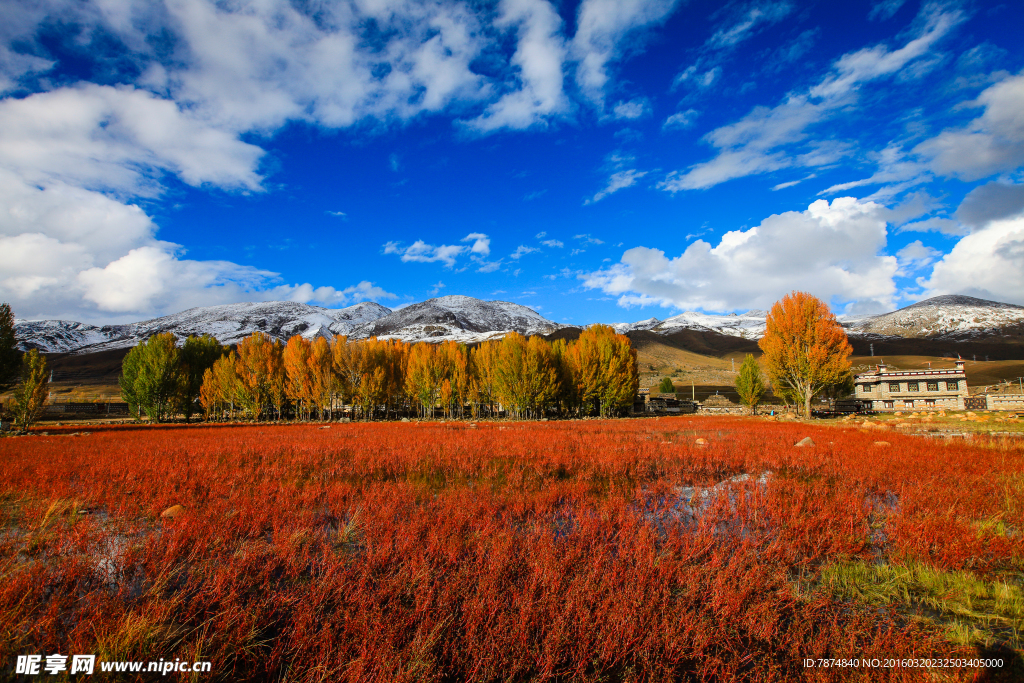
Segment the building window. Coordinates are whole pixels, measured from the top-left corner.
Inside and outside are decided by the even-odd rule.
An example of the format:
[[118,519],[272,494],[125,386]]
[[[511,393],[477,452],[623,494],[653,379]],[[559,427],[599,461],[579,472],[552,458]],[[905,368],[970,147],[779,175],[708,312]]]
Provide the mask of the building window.
[[892,401],[885,401],[883,406],[887,409],[893,409],[894,407],[894,402]]
[[900,383],[896,382],[889,382],[889,391],[892,392],[899,392],[900,390]]
[[925,406],[928,407],[935,407],[936,403],[937,402],[933,399],[929,399],[925,400]]
[[903,403],[904,408],[913,408],[914,406],[914,401],[912,400],[904,400]]
[[919,391],[919,383],[916,381],[911,381],[913,382],[908,382],[908,388],[907,390],[911,392],[915,392]]
[[959,390],[959,384],[960,386],[959,380],[950,380],[946,382],[947,390],[951,390],[954,391]]
[[928,382],[927,385],[927,391],[933,392],[939,390],[939,386],[938,382]]

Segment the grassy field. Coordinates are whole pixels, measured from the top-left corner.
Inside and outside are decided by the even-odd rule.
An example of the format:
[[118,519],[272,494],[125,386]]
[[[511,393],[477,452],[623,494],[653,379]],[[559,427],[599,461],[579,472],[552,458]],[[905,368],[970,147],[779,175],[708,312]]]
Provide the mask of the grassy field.
[[[1024,440],[1007,438],[931,439],[906,433],[893,416],[870,425],[688,417],[605,421],[128,427],[5,438],[0,443],[0,657],[8,674],[17,654],[93,653],[101,660],[204,660],[213,668],[194,680],[380,681],[1021,680],[1024,648]],[[1002,666],[981,669],[961,663],[978,659],[1000,661]],[[858,667],[821,667],[824,660],[857,661]],[[913,429],[930,426],[906,416]]]

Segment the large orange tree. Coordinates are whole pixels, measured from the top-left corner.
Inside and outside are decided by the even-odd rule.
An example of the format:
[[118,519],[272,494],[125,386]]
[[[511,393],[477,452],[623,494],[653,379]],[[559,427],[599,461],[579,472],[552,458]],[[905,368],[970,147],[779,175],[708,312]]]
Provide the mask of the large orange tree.
[[829,387],[842,382],[850,373],[852,348],[843,329],[829,309],[826,303],[805,292],[793,292],[775,303],[768,315],[766,331],[759,343],[772,385],[776,392],[790,392],[803,401],[805,417],[810,417],[810,407],[813,397]]

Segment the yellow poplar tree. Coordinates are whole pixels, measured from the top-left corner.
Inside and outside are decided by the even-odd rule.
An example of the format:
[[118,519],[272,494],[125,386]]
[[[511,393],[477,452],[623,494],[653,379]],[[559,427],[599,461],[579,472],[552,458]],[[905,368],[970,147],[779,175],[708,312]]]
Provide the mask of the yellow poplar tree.
[[810,418],[812,398],[828,387],[842,382],[850,373],[852,348],[843,329],[825,302],[805,292],[793,292],[776,303],[768,314],[765,334],[759,343],[770,380],[776,391],[792,393],[803,403],[805,416]]

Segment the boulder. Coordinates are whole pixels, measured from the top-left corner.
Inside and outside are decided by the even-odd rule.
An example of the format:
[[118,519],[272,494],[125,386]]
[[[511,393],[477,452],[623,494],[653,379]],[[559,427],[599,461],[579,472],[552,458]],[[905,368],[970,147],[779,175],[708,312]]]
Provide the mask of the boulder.
[[186,508],[179,504],[173,506],[164,510],[160,516],[162,518],[173,519],[182,515],[186,512]]
[[794,445],[800,447],[812,447],[816,445],[810,437],[806,437],[801,440]]
[[707,443],[706,439],[702,438],[698,438],[695,440],[695,444],[699,446],[705,446]]
[[880,447],[886,447],[890,446],[890,443],[886,441],[875,441],[873,446]]

